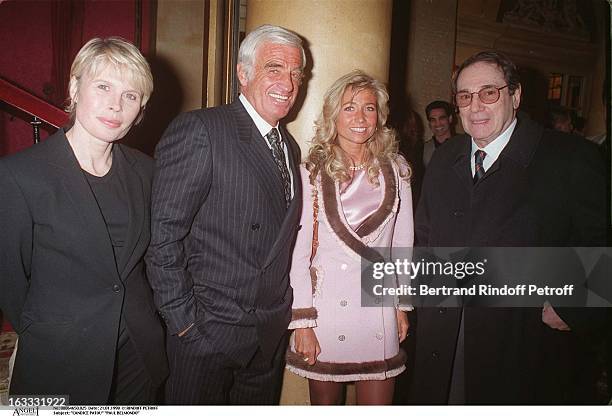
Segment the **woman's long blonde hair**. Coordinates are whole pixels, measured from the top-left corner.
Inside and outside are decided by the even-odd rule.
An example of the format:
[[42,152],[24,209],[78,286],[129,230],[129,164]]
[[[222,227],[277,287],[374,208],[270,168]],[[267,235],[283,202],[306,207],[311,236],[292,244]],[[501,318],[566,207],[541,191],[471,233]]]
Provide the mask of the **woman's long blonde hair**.
[[354,70],[338,79],[328,90],[325,94],[322,112],[315,122],[315,132],[305,165],[313,180],[322,168],[330,177],[341,182],[350,180],[351,176],[349,170],[352,162],[338,144],[337,136],[336,121],[341,109],[343,94],[350,88],[354,95],[364,90],[370,90],[376,95],[377,123],[375,131],[372,137],[366,144],[364,161],[368,167],[367,171],[369,181],[374,184],[378,184],[378,177],[380,170],[378,161],[393,158],[397,152],[398,145],[395,131],[385,126],[389,113],[389,97],[386,87],[379,81],[360,70]]

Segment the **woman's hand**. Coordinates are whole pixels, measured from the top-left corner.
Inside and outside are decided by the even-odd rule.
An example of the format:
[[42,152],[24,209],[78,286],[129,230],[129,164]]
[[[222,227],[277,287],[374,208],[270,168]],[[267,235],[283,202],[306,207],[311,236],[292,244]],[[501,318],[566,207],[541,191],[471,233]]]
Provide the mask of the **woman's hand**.
[[396,310],[397,322],[398,333],[399,343],[403,342],[406,339],[408,330],[410,325],[409,322],[408,317],[406,312],[398,310]]
[[309,365],[314,365],[318,356],[321,351],[317,338],[312,328],[299,328],[295,330],[295,350],[298,354],[302,355]]

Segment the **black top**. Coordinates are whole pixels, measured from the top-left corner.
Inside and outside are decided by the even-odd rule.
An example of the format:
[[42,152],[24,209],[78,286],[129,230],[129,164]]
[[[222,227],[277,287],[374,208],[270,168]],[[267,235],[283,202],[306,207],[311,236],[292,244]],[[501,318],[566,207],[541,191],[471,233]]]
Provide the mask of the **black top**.
[[[118,153],[113,151],[113,162],[110,169],[107,174],[101,177],[95,176],[83,170],[83,171],[97,202],[106,225],[113,249],[115,257],[115,263],[119,265],[119,261],[124,254],[124,249],[127,237],[129,222],[127,195],[121,176],[117,172],[118,170],[117,165],[121,162],[121,158]],[[123,347],[128,339],[123,313],[122,312],[119,331],[118,348]]]
[[107,174],[101,177],[95,176],[85,171],[83,171],[97,202],[106,225],[113,248],[115,256],[116,264],[121,259],[126,241],[129,222],[127,192],[121,179],[120,175],[117,174],[117,163],[121,163],[120,158],[113,151],[113,163]]

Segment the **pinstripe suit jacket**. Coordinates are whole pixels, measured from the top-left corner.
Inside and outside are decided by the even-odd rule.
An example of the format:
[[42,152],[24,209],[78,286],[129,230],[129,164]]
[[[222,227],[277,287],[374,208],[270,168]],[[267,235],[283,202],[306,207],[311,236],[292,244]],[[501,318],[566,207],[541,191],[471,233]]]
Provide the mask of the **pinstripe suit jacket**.
[[294,179],[294,196],[290,205],[286,207],[280,174],[267,145],[240,101],[236,100],[233,104],[181,114],[171,123],[156,149],[156,167],[152,198],[152,240],[146,259],[150,281],[155,294],[155,300],[171,336],[178,333],[193,323],[209,345],[243,365],[249,361],[259,345],[266,359],[272,357],[290,321],[292,297],[288,274],[292,249],[297,231],[302,200],[298,169],[300,148],[286,130],[281,127],[281,133],[290,151],[290,165]]

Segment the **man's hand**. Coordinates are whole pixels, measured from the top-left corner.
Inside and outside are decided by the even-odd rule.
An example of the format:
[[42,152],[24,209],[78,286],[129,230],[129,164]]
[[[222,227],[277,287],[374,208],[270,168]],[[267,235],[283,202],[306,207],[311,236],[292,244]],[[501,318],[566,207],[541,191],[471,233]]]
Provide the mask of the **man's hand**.
[[571,328],[561,319],[552,306],[547,300],[544,304],[542,311],[542,322],[551,328],[562,331],[571,331]]
[[194,323],[191,323],[189,326],[179,333],[178,332],[178,337],[181,337],[185,335],[194,325]]
[[407,314],[405,311],[396,310],[397,321],[397,325],[398,333],[399,343],[403,342],[407,336],[408,330],[410,326]]
[[314,365],[318,356],[321,351],[316,335],[312,328],[299,328],[295,330],[295,349],[297,353],[302,355],[309,365]]

